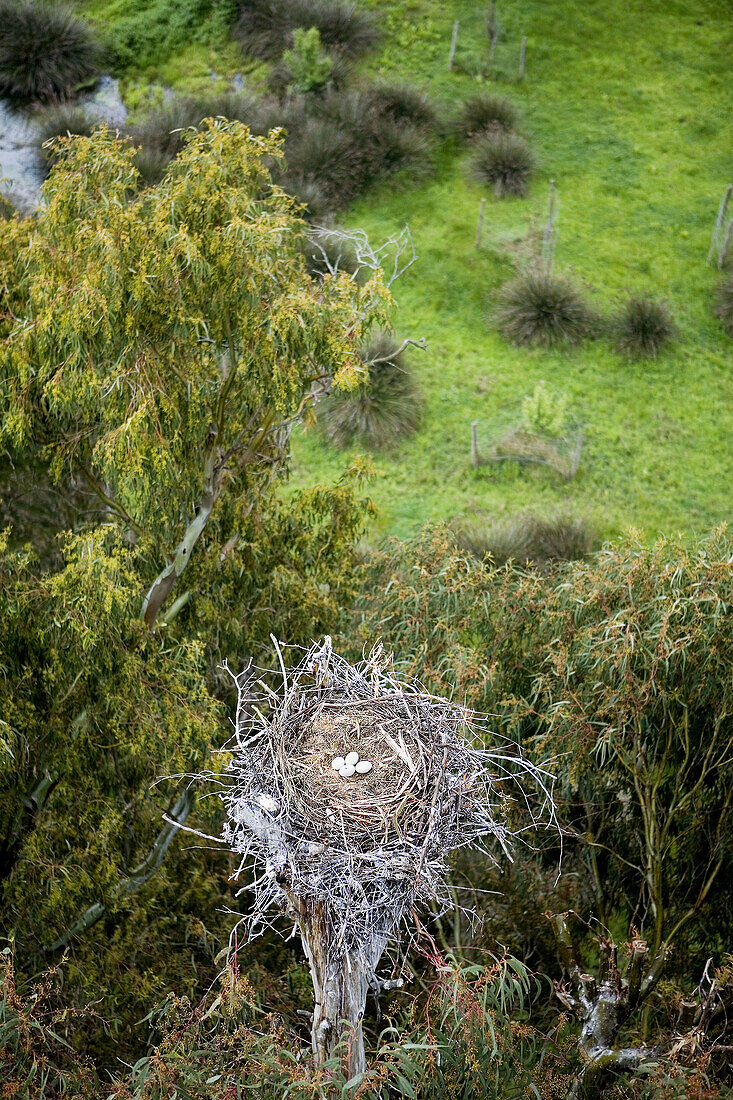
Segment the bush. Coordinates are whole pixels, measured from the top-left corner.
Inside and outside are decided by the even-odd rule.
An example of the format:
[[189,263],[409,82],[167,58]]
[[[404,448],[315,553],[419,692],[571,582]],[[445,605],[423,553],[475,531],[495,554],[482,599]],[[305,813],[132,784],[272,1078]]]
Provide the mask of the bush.
[[527,140],[517,134],[500,132],[487,133],[477,140],[471,164],[471,170],[474,177],[480,183],[490,184],[498,197],[509,195],[526,196],[528,182],[535,166],[535,159]]
[[71,97],[80,87],[91,82],[97,76],[100,52],[89,28],[66,9],[34,0],[0,0],[0,95],[18,105],[62,100]]
[[500,291],[496,315],[499,328],[506,339],[521,345],[535,344],[550,347],[565,343],[578,343],[592,331],[592,315],[581,294],[568,277],[532,270],[521,275],[504,286]]
[[293,45],[293,33],[297,27],[306,30],[312,27],[317,28],[323,45],[327,50],[350,56],[357,56],[373,45],[379,36],[371,17],[351,4],[332,0],[243,0],[234,33],[247,54],[266,60],[275,60]]
[[316,102],[317,112],[307,116],[304,123],[296,123],[285,142],[286,167],[279,170],[281,185],[305,202],[304,188],[316,188],[328,209],[335,210],[344,206],[374,182],[408,165],[417,173],[424,171],[427,161],[428,145],[426,139],[412,127],[393,123],[377,114],[368,95],[361,92],[342,94],[332,92]]
[[474,139],[489,133],[509,133],[515,130],[518,122],[518,115],[515,107],[509,99],[489,93],[481,92],[467,99],[463,104],[456,123],[456,130],[463,138]]
[[149,114],[129,130],[133,142],[141,148],[136,157],[136,165],[145,183],[151,185],[159,182],[171,160],[175,158],[183,147],[183,131],[192,127],[198,127],[204,118],[221,116],[246,123],[255,131],[259,132],[260,111],[258,101],[245,93],[225,93],[199,97],[181,97],[173,99],[160,108]]
[[597,537],[591,527],[581,518],[561,513],[550,517],[543,517],[530,511],[522,511],[514,516],[482,525],[475,523],[455,524],[456,538],[461,547],[481,560],[487,553],[495,565],[500,566],[511,560],[520,565],[528,564],[542,568],[554,561],[573,561],[586,557],[598,547]]
[[367,94],[376,114],[394,124],[405,124],[419,131],[432,131],[437,125],[436,112],[428,96],[408,85],[377,84],[368,89]]
[[99,120],[88,115],[84,108],[78,105],[64,104],[47,108],[37,117],[37,149],[39,161],[47,172],[58,159],[60,153],[53,147],[45,147],[47,143],[56,138],[71,135],[89,136],[100,125]]
[[422,397],[398,344],[385,332],[359,350],[360,357],[369,367],[369,377],[366,383],[352,391],[334,391],[323,401],[319,410],[319,417],[329,440],[342,448],[357,443],[378,449],[394,445],[417,430],[421,419]]
[[717,293],[717,304],[716,313],[722,324],[724,329],[728,336],[733,337],[733,276],[729,276],[719,285]]
[[646,357],[655,358],[675,335],[675,326],[666,305],[647,296],[631,296],[611,323],[616,349],[630,358]]

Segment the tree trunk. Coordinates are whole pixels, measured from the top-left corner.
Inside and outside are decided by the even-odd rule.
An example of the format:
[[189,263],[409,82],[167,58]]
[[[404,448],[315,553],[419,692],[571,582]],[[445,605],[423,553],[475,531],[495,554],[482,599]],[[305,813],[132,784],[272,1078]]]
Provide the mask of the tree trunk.
[[316,1065],[320,1065],[338,1053],[342,1059],[343,1068],[348,1079],[367,1070],[362,1023],[369,987],[374,983],[376,968],[388,942],[388,936],[377,931],[357,948],[349,948],[338,941],[327,903],[319,901],[291,898],[309,965],[314,988],[314,1008],[312,1028],[312,1041]]

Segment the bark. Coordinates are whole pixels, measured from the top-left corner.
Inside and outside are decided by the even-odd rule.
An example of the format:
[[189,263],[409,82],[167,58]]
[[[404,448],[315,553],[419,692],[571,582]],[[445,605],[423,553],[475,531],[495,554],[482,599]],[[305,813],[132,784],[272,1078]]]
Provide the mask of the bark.
[[373,984],[376,967],[388,943],[388,934],[376,932],[357,949],[350,949],[338,941],[326,902],[289,897],[300,931],[314,987],[314,1009],[312,1027],[312,1043],[316,1066],[337,1055],[342,1059],[343,1069],[349,1079],[367,1069],[362,1023],[369,989]]

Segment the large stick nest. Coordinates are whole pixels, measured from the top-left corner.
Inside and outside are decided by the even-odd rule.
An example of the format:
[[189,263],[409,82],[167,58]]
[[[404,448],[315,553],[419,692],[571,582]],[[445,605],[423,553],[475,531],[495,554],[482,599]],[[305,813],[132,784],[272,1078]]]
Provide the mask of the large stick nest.
[[[228,814],[223,838],[245,859],[251,854],[264,872],[255,879],[255,928],[271,907],[293,909],[294,899],[328,902],[337,940],[353,949],[377,932],[388,935],[415,901],[449,903],[442,895],[448,852],[489,836],[508,854],[510,837],[505,823],[510,805],[519,793],[527,805],[524,779],[544,794],[542,809],[551,806],[545,773],[502,748],[487,748],[476,741],[484,732],[469,710],[398,681],[379,645],[364,662],[353,666],[333,653],[329,638],[307,651],[298,665],[288,673],[278,647],[282,670],[282,691],[275,692],[248,670],[236,678],[239,700],[228,780],[221,793]],[[351,752],[372,765],[368,773],[343,776],[331,765]]]

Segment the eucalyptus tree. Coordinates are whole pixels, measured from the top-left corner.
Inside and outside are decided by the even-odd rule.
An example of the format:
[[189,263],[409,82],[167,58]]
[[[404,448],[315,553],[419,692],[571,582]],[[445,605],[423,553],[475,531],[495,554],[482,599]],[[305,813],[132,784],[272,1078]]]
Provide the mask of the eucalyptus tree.
[[[131,146],[106,132],[60,140],[57,163],[45,186],[45,206],[31,223],[5,222],[1,271],[0,438],[8,464],[43,464],[52,480],[83,493],[86,512],[61,544],[61,561],[49,568],[28,549],[3,550],[3,591],[0,600],[4,767],[0,774],[0,859],[4,929],[15,931],[20,959],[70,946],[81,984],[112,995],[114,967],[136,974],[137,955],[156,950],[173,966],[165,935],[178,938],[191,910],[212,915],[225,887],[226,867],[213,876],[184,870],[178,882],[166,878],[163,859],[192,802],[183,788],[149,789],[156,777],[202,766],[224,717],[217,666],[224,655],[241,661],[275,630],[294,636],[328,629],[353,586],[353,548],[366,511],[358,496],[358,462],[337,485],[289,495],[279,491],[287,469],[289,435],[323,389],[353,385],[364,370],[355,349],[372,327],[388,324],[391,298],[379,272],[357,282],[346,275],[309,277],[302,256],[303,226],[293,201],[270,181],[269,168],[281,157],[279,137],[254,138],[243,125],[216,120],[187,135],[185,148],[158,187],[140,189]],[[164,894],[165,926],[156,923],[149,897],[157,889]],[[140,1015],[133,999],[144,983],[132,978],[130,1012]]]

